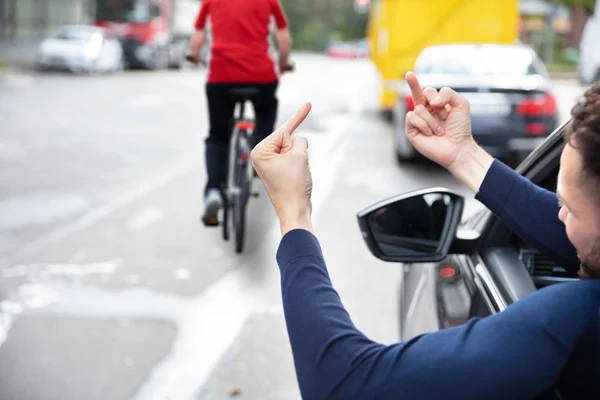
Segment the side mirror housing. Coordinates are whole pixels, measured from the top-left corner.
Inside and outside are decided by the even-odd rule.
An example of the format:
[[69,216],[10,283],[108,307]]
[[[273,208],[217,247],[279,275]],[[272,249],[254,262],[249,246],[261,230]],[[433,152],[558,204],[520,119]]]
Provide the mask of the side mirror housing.
[[373,255],[383,261],[409,263],[439,262],[446,258],[455,240],[458,226],[461,220],[464,206],[464,200],[462,196],[453,191],[443,188],[433,188],[412,192],[390,198],[365,209],[359,212],[357,216],[360,229],[367,246]]

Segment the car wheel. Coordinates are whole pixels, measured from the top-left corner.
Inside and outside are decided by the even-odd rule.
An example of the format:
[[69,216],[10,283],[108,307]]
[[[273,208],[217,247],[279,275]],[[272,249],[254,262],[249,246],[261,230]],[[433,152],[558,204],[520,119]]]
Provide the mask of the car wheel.
[[409,141],[404,132],[404,129],[397,126],[396,125],[394,137],[396,156],[397,161],[401,164],[406,163],[411,163],[420,160],[420,154]]
[[183,65],[185,58],[185,47],[183,41],[176,44],[178,45],[173,45],[173,49],[169,53],[169,69],[181,69]]
[[117,63],[112,72],[115,73],[120,73],[124,71],[125,67],[125,63],[123,59],[121,58]]
[[385,109],[387,110],[380,110],[381,116],[386,122],[393,123],[394,121],[394,114],[393,110],[389,110]]

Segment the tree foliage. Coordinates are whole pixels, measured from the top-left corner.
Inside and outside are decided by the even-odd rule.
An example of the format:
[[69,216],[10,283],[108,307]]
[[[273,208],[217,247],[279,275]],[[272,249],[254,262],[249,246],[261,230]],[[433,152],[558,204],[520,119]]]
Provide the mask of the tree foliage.
[[290,29],[294,42],[294,48],[299,49],[322,50],[330,40],[352,40],[364,38],[365,34],[368,16],[364,14],[358,14],[354,9],[353,0],[280,0],[289,22]]
[[547,2],[554,3],[559,5],[563,5],[570,8],[574,8],[575,6],[582,5],[590,14],[593,13],[595,5],[597,0],[547,0]]

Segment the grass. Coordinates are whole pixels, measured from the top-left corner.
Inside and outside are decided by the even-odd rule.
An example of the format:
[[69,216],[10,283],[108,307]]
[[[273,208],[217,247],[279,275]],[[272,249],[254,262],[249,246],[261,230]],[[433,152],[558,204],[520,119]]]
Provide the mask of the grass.
[[555,62],[548,65],[548,71],[551,73],[575,73],[577,70],[577,66],[576,64]]

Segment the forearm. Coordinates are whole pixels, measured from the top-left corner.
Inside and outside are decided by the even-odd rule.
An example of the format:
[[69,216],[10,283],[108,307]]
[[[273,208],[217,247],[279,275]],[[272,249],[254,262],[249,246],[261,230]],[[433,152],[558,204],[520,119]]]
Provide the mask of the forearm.
[[292,42],[290,33],[287,28],[276,32],[276,38],[278,43],[279,51],[279,60],[280,64],[287,64],[291,50]]
[[198,54],[204,45],[206,41],[206,34],[205,30],[196,30],[193,35],[191,39],[189,49],[190,53],[194,54]]

